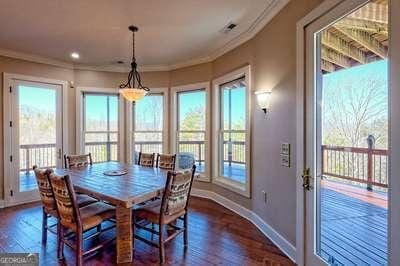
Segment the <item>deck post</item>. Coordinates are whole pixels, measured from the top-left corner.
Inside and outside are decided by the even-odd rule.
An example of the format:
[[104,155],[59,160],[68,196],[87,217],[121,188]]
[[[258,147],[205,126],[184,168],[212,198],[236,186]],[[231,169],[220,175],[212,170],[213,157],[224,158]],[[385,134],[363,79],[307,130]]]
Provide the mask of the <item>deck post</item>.
[[368,181],[367,185],[367,189],[368,191],[372,191],[373,190],[372,186],[373,178],[373,151],[375,142],[375,138],[373,135],[369,135],[367,139],[368,145],[368,161],[367,177],[367,181]]
[[26,156],[25,160],[26,166],[26,175],[29,175],[30,171],[30,155],[29,146],[26,150]]

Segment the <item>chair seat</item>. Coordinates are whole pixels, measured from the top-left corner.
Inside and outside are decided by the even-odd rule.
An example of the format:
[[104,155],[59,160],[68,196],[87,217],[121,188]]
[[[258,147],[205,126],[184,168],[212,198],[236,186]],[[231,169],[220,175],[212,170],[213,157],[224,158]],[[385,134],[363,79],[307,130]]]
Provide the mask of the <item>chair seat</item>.
[[[161,199],[157,199],[159,200],[152,201],[145,204],[136,209],[134,209],[134,214],[136,218],[139,218],[144,219],[157,224],[159,223],[160,213],[161,203]],[[185,214],[185,210],[181,210],[183,211],[176,213],[172,215],[164,215],[164,219],[163,224],[168,224],[174,221],[178,218]]]
[[[106,204],[102,202],[98,202],[91,204],[84,207],[80,208],[80,213],[82,221],[83,231],[90,229],[99,225],[104,221],[111,218],[115,217],[115,209],[113,206]],[[75,223],[73,224],[72,224],[63,225],[74,231],[76,231],[76,225]]]
[[79,207],[83,207],[93,203],[95,203],[99,201],[87,195],[83,194],[77,194],[76,196],[77,202]]

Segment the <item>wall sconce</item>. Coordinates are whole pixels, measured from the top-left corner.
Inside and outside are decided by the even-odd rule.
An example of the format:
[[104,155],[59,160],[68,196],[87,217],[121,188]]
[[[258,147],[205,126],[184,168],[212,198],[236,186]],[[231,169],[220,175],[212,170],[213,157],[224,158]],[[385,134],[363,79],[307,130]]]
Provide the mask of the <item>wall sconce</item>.
[[267,115],[270,111],[270,101],[272,93],[271,91],[261,90],[257,91],[255,93],[259,107],[264,111],[265,115]]

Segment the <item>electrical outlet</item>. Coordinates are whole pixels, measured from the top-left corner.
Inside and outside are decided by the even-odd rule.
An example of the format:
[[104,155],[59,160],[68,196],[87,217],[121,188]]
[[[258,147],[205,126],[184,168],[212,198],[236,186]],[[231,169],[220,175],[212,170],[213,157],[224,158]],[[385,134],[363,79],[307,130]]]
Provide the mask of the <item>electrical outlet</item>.
[[263,189],[262,194],[263,192],[264,203],[267,203],[267,194]]

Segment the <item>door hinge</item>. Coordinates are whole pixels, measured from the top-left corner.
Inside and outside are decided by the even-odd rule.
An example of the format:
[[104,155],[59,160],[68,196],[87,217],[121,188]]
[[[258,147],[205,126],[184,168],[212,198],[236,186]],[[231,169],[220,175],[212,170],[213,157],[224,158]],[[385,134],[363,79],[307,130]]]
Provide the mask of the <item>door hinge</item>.
[[9,158],[10,160],[11,163],[13,160],[13,156],[11,154]]
[[12,93],[12,86],[9,87],[9,92]]
[[10,195],[12,198],[13,194],[13,190],[10,190]]
[[10,121],[9,124],[10,127],[14,126],[13,125],[12,121]]
[[310,173],[310,168],[307,168],[303,170],[302,178],[303,180],[303,185],[302,185],[304,189],[305,190],[310,191],[312,189],[311,182],[312,177]]

